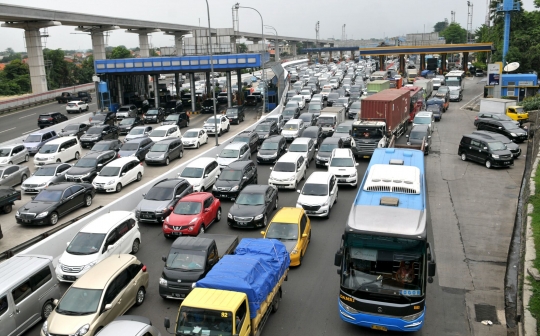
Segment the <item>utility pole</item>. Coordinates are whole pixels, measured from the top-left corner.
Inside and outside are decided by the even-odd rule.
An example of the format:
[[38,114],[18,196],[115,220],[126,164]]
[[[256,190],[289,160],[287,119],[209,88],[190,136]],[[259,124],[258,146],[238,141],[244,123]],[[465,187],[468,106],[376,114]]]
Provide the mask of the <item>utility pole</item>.
[[489,6],[490,0],[486,0],[486,13],[485,24],[488,28],[490,25],[490,4]]
[[316,26],[315,24],[316,38],[316,46],[315,46],[317,49],[318,45],[319,35],[320,21],[317,21]]
[[468,8],[467,27],[467,43],[471,43],[474,36],[473,35],[472,27],[473,13],[473,4],[469,1],[467,1]]
[[346,39],[346,34],[345,32],[346,24],[343,24],[342,29],[342,41],[345,41]]
[[451,23],[455,23],[455,16],[456,12],[455,11],[451,11]]

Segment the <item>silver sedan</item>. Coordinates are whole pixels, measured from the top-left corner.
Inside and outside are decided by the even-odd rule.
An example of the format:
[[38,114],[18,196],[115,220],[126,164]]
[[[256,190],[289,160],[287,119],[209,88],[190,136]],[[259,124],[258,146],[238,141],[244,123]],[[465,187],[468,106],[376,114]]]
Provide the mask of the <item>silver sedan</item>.
[[11,165],[0,165],[0,186],[14,186],[22,183],[31,175],[28,167],[20,165]]

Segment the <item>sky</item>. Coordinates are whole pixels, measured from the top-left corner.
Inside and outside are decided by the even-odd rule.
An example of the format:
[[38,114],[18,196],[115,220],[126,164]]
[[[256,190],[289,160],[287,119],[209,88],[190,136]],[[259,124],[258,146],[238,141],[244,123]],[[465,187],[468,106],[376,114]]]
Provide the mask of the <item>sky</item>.
[[[255,7],[262,15],[265,25],[272,25],[280,35],[298,37],[315,38],[315,23],[320,20],[319,34],[322,39],[332,38],[341,39],[342,27],[345,23],[347,38],[352,39],[390,37],[414,33],[431,32],[435,23],[446,18],[450,21],[451,11],[456,11],[455,20],[465,28],[467,23],[467,0],[379,0],[351,2],[344,1],[302,0],[298,1],[282,0],[265,1],[259,0],[244,1],[239,0],[241,6]],[[62,11],[84,10],[84,14],[89,14],[190,25],[208,27],[206,2],[201,0],[132,0],[128,1],[112,0],[93,0],[89,2],[78,2],[71,0],[0,0],[4,4],[51,9]],[[90,36],[78,33],[71,27],[49,27],[46,48],[54,48],[85,50],[92,48]],[[208,0],[210,8],[211,28],[232,28],[232,7],[237,0]],[[0,29],[0,51],[9,47],[17,51],[25,51],[23,29],[1,28]],[[261,32],[260,18],[254,10],[240,9],[239,13],[240,31],[253,32]],[[138,35],[118,30],[112,32],[107,42],[109,46],[124,45],[129,48],[138,47]],[[487,0],[470,0],[473,4],[473,30],[485,22]],[[173,37],[159,33],[154,33],[149,36],[152,47],[174,46]],[[534,10],[533,0],[523,0],[525,10]]]

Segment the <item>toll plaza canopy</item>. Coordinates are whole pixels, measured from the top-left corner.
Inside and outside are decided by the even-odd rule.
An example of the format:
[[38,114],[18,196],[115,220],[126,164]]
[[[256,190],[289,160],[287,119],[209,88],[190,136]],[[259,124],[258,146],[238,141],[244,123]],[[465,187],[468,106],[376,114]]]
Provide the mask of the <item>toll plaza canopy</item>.
[[493,51],[493,43],[472,43],[470,44],[450,44],[438,45],[416,46],[385,46],[369,48],[357,47],[334,47],[312,48],[304,48],[300,51],[303,53],[342,51],[359,51],[361,56],[374,56],[387,55],[410,54],[437,54],[452,53],[475,52],[489,52]]
[[[204,56],[181,56],[161,57],[141,58],[94,60],[95,70],[97,74],[115,74],[119,75],[124,74],[155,74],[181,72],[183,73],[194,72],[210,72],[211,70],[209,54]],[[239,69],[261,67],[263,63],[269,61],[269,55],[265,53],[263,60],[261,54],[239,54],[213,55],[213,63],[214,71],[225,71]]]

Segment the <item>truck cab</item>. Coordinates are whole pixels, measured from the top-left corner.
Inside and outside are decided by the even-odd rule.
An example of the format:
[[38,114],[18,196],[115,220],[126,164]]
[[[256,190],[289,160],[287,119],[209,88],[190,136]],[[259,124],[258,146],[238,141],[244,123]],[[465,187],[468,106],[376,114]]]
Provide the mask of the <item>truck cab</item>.
[[529,117],[528,112],[525,112],[523,107],[521,106],[508,106],[506,110],[506,115],[512,119],[521,123],[522,124],[528,121]]
[[389,140],[386,135],[387,133],[385,121],[373,121],[367,120],[365,121],[358,121],[354,122],[351,131],[351,136],[354,141],[356,146],[351,148],[355,156],[359,158],[370,158],[376,148],[380,148],[387,147]]

